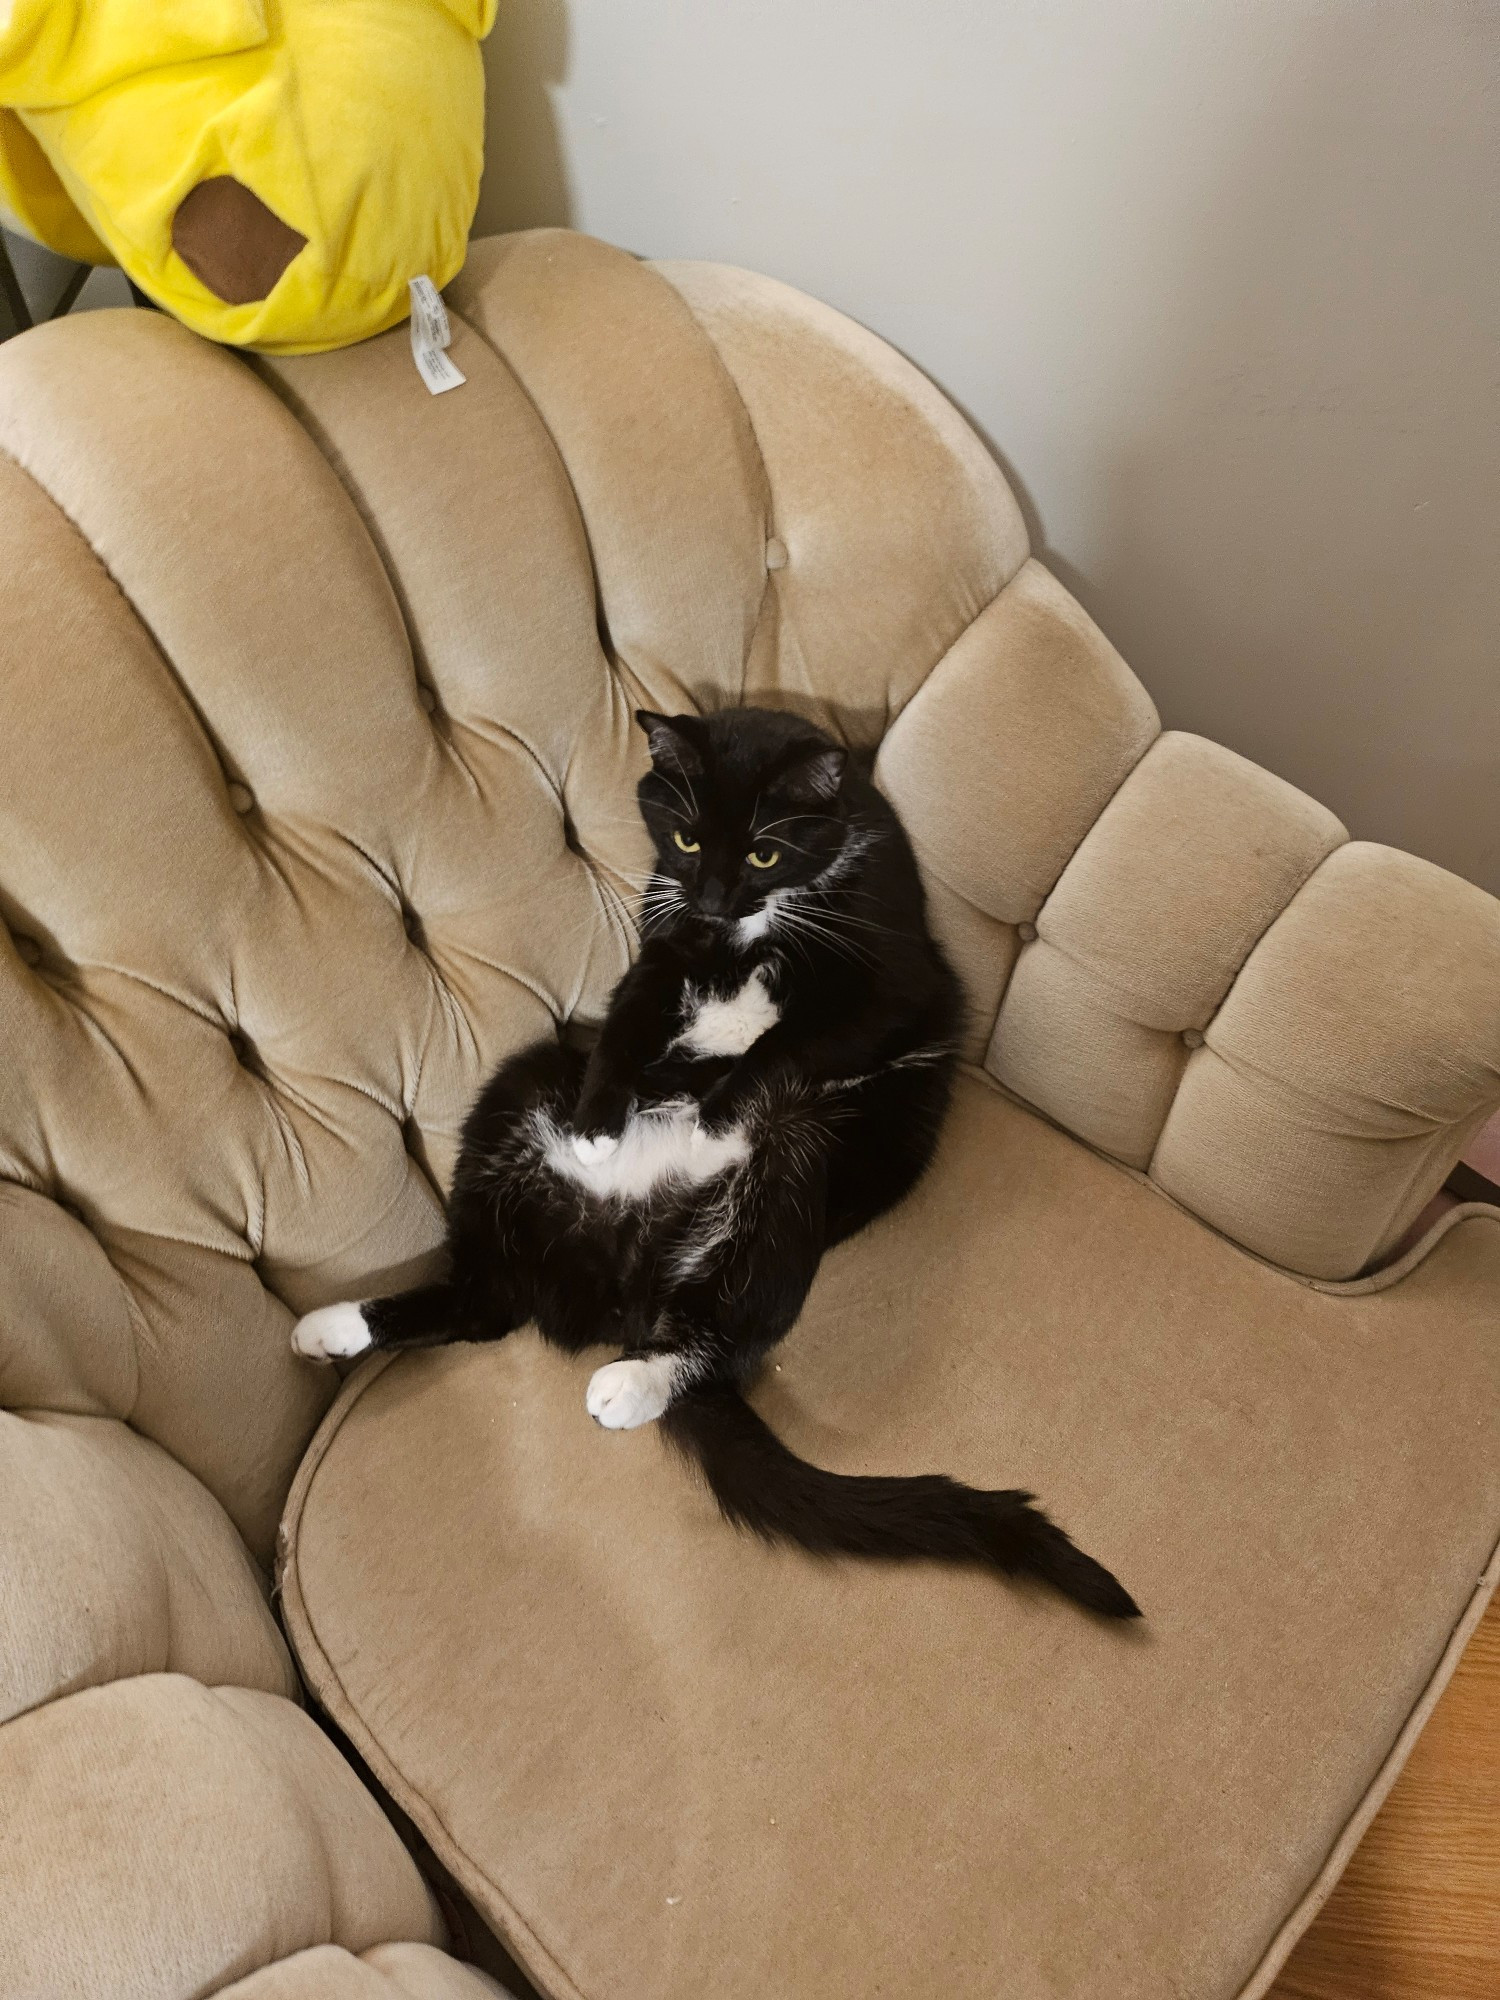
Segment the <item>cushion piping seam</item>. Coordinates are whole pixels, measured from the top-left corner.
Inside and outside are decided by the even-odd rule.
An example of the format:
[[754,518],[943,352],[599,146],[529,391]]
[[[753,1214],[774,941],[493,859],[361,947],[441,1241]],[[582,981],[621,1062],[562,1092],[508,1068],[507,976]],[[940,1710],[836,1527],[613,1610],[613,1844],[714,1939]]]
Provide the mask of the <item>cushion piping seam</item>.
[[1153,1178],[1147,1170],[1133,1166],[1078,1134],[1014,1090],[982,1062],[963,1061],[960,1068],[1006,1100],[1168,1204],[1181,1215],[1263,1269],[1295,1285],[1334,1297],[1355,1297],[1389,1289],[1414,1273],[1454,1225],[1468,1220],[1500,1222],[1500,1210],[1483,1203],[1464,1203],[1438,1219],[1431,1232],[1391,1265],[1345,1279],[1318,1278],[1279,1263],[1220,1228]]
[[[1500,1583],[1500,1544],[1497,1540],[1474,1589],[1451,1628],[1447,1641],[1408,1711],[1385,1756],[1325,1853],[1324,1860],[1231,2000],[1263,2000],[1270,1985],[1327,1900],[1401,1774],[1439,1699],[1450,1683],[1468,1645]],[[1331,1876],[1339,1850],[1357,1827],[1350,1850]]]

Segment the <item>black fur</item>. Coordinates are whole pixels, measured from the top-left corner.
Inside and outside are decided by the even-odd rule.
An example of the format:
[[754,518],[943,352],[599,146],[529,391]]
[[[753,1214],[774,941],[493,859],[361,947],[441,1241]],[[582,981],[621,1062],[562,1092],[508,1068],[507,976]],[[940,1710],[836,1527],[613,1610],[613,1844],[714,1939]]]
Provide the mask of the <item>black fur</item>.
[[[383,1348],[496,1337],[533,1319],[546,1339],[572,1353],[607,1341],[631,1357],[676,1356],[677,1380],[662,1421],[667,1439],[701,1468],[726,1517],[763,1537],[819,1552],[962,1562],[1043,1579],[1086,1607],[1116,1618],[1139,1615],[1127,1591],[1017,1491],[978,1491],[943,1477],[847,1477],[796,1459],[742,1399],[768,1352],[794,1325],[823,1253],[901,1199],[929,1164],[950,1094],[961,1005],[960,987],[927,930],[923,894],[911,848],[891,807],[830,738],[790,714],[745,708],[702,718],[640,714],[654,761],[637,794],[658,858],[642,907],[642,953],[617,989],[590,1057],[548,1041],[502,1065],[468,1119],[449,1209],[449,1278],[362,1308],[374,1345]],[[631,1120],[687,1099],[709,1139],[743,1132],[749,1155],[706,1181],[669,1178],[631,1199],[591,1192],[552,1161],[574,1138],[619,1140]],[[695,998],[734,995],[757,967],[780,1014],[738,1057],[699,1055],[677,1043]],[[740,933],[774,891],[793,891],[759,936]]]

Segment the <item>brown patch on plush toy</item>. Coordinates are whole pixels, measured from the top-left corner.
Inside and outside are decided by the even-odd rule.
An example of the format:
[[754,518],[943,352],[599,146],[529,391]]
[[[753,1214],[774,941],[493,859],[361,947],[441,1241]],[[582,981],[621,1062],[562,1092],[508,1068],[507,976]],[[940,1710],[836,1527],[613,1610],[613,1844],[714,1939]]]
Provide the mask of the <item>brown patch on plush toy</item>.
[[233,177],[221,176],[199,182],[179,203],[172,224],[172,243],[178,255],[200,281],[224,303],[234,305],[257,302],[267,297],[291,261],[305,245],[307,238],[282,221],[259,197]]

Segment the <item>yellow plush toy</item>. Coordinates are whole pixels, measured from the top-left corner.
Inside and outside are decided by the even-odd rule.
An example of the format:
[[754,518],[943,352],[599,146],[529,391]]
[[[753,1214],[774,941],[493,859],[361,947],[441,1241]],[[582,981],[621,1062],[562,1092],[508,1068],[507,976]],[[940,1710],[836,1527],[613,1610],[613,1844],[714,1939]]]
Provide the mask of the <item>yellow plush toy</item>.
[[118,264],[148,297],[216,341],[293,354],[341,346],[394,326],[408,313],[408,280],[425,273],[441,288],[462,266],[482,168],[484,86],[478,42],[491,28],[497,0],[0,0],[0,220],[75,260]]

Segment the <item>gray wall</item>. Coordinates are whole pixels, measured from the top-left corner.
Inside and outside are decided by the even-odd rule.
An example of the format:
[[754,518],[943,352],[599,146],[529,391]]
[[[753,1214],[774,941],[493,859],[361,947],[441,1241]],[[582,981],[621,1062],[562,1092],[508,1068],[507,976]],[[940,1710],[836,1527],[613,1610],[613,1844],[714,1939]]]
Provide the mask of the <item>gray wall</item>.
[[1500,892],[1500,425],[1500,6],[1485,0],[769,0],[505,0],[488,52],[491,127],[481,229],[567,221],[648,255],[717,258],[770,271],[844,308],[907,351],[964,407],[1004,459],[1044,555],[1120,645],[1172,723],[1218,737],[1319,795],[1361,835],[1406,845]]

